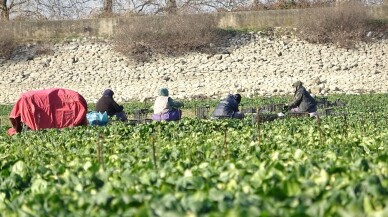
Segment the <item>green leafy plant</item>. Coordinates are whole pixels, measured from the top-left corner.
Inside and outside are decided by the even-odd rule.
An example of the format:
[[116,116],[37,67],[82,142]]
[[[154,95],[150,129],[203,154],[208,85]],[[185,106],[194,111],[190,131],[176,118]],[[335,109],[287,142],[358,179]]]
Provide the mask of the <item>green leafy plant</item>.
[[[248,120],[204,120],[185,118],[178,122],[154,122],[132,126],[117,122],[104,127],[94,126],[32,132],[27,131],[12,137],[0,135],[0,216],[232,216],[366,216],[387,215],[388,178],[388,156],[386,152],[388,145],[387,109],[388,98],[387,94],[354,96],[330,96],[346,101],[348,108],[346,123],[342,115],[322,117],[319,130],[315,120],[308,118],[290,118],[261,124],[260,145],[257,141],[257,127]],[[244,102],[252,105],[263,104],[262,98]],[[276,101],[285,99],[271,99]]]

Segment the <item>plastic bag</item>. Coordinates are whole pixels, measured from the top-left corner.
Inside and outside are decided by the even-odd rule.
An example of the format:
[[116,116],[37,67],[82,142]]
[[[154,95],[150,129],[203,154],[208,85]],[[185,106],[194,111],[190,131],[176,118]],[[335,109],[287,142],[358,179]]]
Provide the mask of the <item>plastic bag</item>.
[[107,125],[108,121],[108,117],[107,112],[105,112],[102,114],[99,112],[93,111],[86,114],[89,126],[90,125],[94,125],[103,126]]

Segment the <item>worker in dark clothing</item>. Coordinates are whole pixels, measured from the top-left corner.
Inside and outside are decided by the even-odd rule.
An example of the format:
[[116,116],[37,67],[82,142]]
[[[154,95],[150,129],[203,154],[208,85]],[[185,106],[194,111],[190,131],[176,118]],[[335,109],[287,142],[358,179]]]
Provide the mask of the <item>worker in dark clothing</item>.
[[295,92],[294,97],[292,102],[287,105],[287,108],[293,112],[302,112],[315,113],[317,110],[317,102],[303,86],[303,84],[301,81],[297,81],[291,85],[295,88]]
[[96,111],[102,113],[107,112],[108,116],[112,117],[115,116],[120,120],[123,121],[127,121],[127,117],[124,111],[123,112],[123,107],[122,105],[118,105],[114,99],[113,98],[114,92],[110,89],[106,89],[103,93],[103,95],[98,101],[96,104]]
[[241,95],[239,94],[230,94],[218,104],[216,108],[212,114],[212,118],[214,119],[229,118],[243,119],[244,117],[243,113],[239,112],[239,111],[238,107],[241,101]]

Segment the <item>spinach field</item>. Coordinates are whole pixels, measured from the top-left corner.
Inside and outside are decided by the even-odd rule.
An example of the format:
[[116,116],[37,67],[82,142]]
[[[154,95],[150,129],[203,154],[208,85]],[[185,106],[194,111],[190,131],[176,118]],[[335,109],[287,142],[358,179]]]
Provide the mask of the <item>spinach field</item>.
[[[361,216],[388,216],[388,94],[354,96],[340,96],[347,103],[346,114],[322,117],[319,121],[309,118],[288,118],[258,125],[249,119],[216,121],[185,118],[178,122],[155,122],[133,126],[115,122],[105,127],[88,126],[57,130],[46,130],[35,132],[24,132],[12,137],[7,136],[3,126],[0,138],[0,216],[144,216],[163,216],[174,217],[189,216],[230,217],[253,216],[309,216],[313,217],[328,216],[354,217]],[[256,105],[260,100],[246,101],[246,105]]]

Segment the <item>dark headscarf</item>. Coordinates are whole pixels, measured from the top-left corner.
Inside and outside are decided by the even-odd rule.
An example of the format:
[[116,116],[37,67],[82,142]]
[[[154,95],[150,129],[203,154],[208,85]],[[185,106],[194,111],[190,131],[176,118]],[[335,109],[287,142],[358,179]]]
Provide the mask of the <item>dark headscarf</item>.
[[103,92],[103,96],[106,96],[113,97],[114,93],[111,89],[107,89]]
[[298,88],[302,86],[303,84],[301,81],[297,81],[292,84],[293,87]]
[[241,98],[242,98],[240,94],[235,94],[234,97],[238,104],[241,102]]

